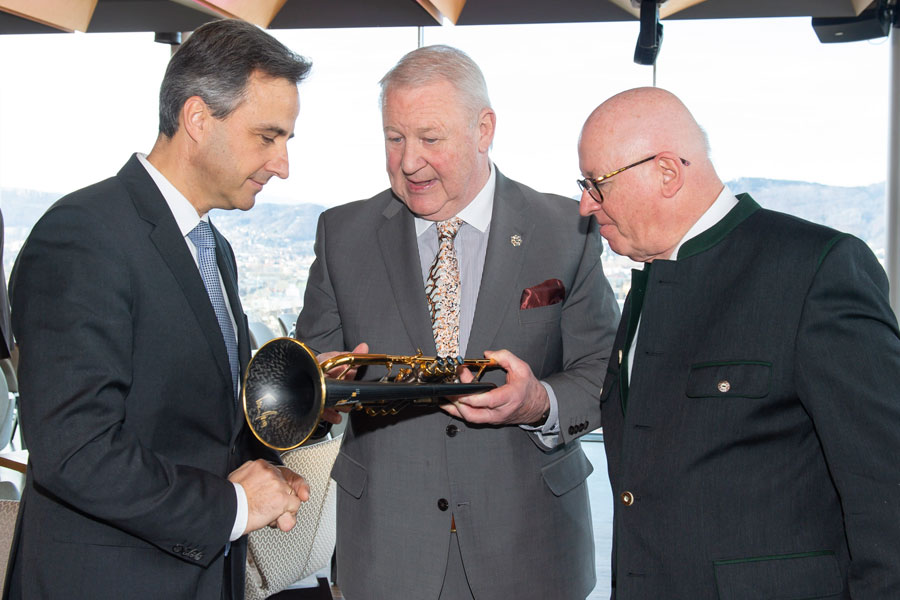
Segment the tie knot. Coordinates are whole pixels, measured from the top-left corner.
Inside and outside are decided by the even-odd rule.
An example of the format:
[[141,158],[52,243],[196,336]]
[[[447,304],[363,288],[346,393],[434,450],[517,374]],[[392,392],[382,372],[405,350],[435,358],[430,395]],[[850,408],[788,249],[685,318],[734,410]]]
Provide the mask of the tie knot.
[[201,220],[195,228],[188,233],[188,237],[197,248],[215,248],[215,240],[210,226],[208,222]]
[[454,217],[448,220],[439,222],[436,224],[439,240],[452,240],[458,232],[463,222],[459,217]]

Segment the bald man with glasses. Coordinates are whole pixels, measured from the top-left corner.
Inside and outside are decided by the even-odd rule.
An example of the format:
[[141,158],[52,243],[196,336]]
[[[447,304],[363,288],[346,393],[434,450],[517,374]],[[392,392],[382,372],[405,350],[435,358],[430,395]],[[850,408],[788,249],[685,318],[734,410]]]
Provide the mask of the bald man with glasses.
[[710,161],[706,137],[685,106],[673,94],[653,87],[626,91],[602,103],[586,121],[579,144],[582,215],[593,215],[613,251],[646,265],[635,271],[603,386],[601,414],[615,507],[612,577],[612,599],[672,598],[698,600],[779,598],[880,599],[900,597],[900,476],[895,462],[900,449],[900,338],[888,297],[888,281],[876,258],[863,242],[847,234],[763,208],[747,194],[734,195],[719,179]]

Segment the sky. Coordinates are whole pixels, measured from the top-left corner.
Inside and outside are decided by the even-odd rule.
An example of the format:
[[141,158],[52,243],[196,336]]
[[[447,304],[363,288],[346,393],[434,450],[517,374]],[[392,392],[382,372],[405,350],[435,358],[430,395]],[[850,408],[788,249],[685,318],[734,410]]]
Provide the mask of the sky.
[[[846,186],[866,185],[886,180],[890,55],[888,40],[825,45],[818,41],[808,18],[699,21],[664,21],[664,37],[656,69],[656,84],[678,94],[709,134],[714,162],[723,180],[757,176]],[[169,47],[155,42],[151,33],[0,35],[0,186],[64,193],[113,175],[134,151],[149,151],[157,135],[157,92],[169,55]],[[573,196],[578,193],[577,139],[587,114],[607,97],[629,88],[653,84],[654,68],[632,63],[639,23],[623,23],[425,28],[424,44],[445,43],[466,50],[484,71],[498,123],[491,157],[504,173],[539,190]],[[309,202],[330,206],[370,196],[387,187],[377,81],[403,54],[417,46],[418,32],[414,27],[273,31],[274,36],[313,61],[312,75],[300,87],[301,109],[294,140],[289,143],[291,177],[283,182],[274,178],[257,199],[263,202]]]

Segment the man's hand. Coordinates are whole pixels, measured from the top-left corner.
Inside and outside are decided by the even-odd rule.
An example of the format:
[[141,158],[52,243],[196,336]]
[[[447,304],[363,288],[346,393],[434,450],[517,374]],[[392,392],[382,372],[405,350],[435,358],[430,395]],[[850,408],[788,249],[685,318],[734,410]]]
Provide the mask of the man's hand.
[[[336,425],[342,421],[341,412],[349,412],[353,407],[348,405],[339,407],[325,407],[321,419]],[[345,366],[333,368],[326,373],[326,377],[334,379],[341,378],[341,379],[350,380],[354,379],[356,374],[356,368],[352,368]],[[331,351],[317,355],[316,359],[319,364],[344,352],[335,351]],[[359,343],[351,352],[356,353],[364,354],[368,353],[368,347],[367,343]]]
[[[546,389],[534,376],[529,365],[507,350],[485,351],[485,358],[494,358],[507,374],[505,384],[491,391],[481,394],[456,397],[452,403],[442,404],[441,408],[447,413],[472,423],[480,423],[501,425],[516,424],[531,424],[539,421],[550,405]],[[465,383],[471,382],[474,378],[469,369],[460,369],[460,380]]]
[[283,531],[290,531],[296,523],[296,515],[301,503],[309,500],[309,486],[303,478],[285,467],[277,467],[264,460],[247,461],[228,476],[229,481],[240,484],[243,488],[248,501],[248,521],[244,534],[257,530],[268,525],[275,525]]

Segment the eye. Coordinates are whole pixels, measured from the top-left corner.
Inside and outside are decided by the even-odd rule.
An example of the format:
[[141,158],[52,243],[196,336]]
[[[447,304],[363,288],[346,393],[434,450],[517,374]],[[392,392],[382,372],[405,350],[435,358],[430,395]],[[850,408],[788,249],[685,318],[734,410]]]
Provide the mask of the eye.
[[264,144],[272,144],[275,142],[275,138],[270,136],[262,135],[262,133],[260,137],[262,138]]
[[398,143],[402,141],[402,137],[400,136],[386,136],[386,141],[392,143]]
[[440,140],[437,138],[423,138],[423,142],[426,144],[433,145],[431,144],[435,144]]

